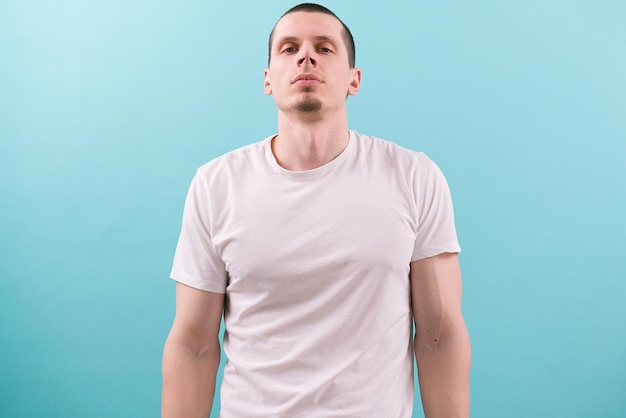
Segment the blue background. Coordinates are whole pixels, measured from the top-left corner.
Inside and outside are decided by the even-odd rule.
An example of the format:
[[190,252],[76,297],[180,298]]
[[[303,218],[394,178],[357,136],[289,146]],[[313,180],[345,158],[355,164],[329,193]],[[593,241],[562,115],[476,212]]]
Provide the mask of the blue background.
[[[155,417],[160,413],[160,354],[174,314],[174,284],[168,277],[187,187],[197,167],[224,152],[275,133],[276,113],[272,98],[262,95],[267,36],[278,16],[295,3],[284,1],[61,1],[11,0],[0,3],[0,417]],[[427,153],[446,173],[454,196],[465,286],[464,311],[473,342],[472,415],[478,417],[623,417],[626,413],[625,251],[626,151],[626,3],[622,1],[371,1],[326,1],[351,28],[357,42],[357,64],[364,71],[361,92],[348,100],[350,127]],[[422,416],[417,399],[415,417]]]

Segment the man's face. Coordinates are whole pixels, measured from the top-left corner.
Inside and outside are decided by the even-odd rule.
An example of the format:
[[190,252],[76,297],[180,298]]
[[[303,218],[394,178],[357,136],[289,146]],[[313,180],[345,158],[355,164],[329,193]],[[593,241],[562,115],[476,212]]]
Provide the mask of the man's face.
[[343,27],[335,17],[323,13],[311,12],[294,12],[283,17],[275,27],[269,68],[265,70],[265,94],[273,94],[279,110],[286,113],[293,112],[315,113],[338,110],[345,107],[346,96],[357,94],[361,73],[359,69],[350,68],[346,47],[343,40]]

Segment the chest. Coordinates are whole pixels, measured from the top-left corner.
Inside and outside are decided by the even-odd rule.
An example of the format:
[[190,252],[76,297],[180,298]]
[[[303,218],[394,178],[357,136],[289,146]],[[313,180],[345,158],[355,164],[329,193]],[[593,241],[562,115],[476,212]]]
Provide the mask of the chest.
[[213,243],[224,261],[229,275],[229,285],[251,284],[257,286],[280,285],[312,277],[335,279],[346,271],[365,268],[407,269],[415,240],[415,202],[411,194],[392,178],[367,176],[346,175],[339,178],[325,178],[312,181],[296,182],[277,177],[252,178],[233,186],[213,212]]

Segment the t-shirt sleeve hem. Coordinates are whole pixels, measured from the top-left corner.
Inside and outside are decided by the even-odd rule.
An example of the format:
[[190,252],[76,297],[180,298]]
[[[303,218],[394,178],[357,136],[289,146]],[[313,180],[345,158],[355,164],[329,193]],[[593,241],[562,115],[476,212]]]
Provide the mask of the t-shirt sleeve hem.
[[458,243],[447,243],[441,245],[432,247],[424,248],[414,251],[411,262],[421,260],[426,258],[433,257],[440,254],[447,253],[460,253],[461,249]]
[[170,278],[180,283],[199,290],[207,291],[211,292],[225,294],[225,284],[212,281],[191,276],[178,270],[171,270]]

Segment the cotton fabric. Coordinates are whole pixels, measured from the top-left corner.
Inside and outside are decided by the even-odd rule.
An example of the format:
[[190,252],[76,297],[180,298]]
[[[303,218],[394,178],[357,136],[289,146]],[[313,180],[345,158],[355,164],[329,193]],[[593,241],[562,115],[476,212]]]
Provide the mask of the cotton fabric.
[[387,141],[350,131],[348,145],[338,157],[318,169],[300,172],[287,171],[276,162],[271,150],[272,137],[224,155],[199,168],[189,189],[171,277],[190,287],[225,294],[225,323],[224,348],[227,358],[221,389],[221,417],[411,417],[413,405],[412,319],[409,274],[410,262],[446,252],[459,252],[451,200],[447,182],[438,167],[423,153],[411,151]]

